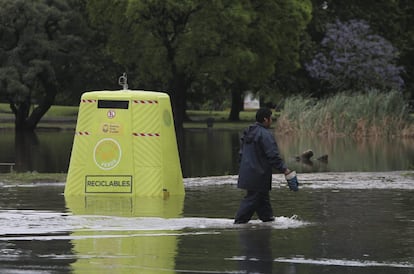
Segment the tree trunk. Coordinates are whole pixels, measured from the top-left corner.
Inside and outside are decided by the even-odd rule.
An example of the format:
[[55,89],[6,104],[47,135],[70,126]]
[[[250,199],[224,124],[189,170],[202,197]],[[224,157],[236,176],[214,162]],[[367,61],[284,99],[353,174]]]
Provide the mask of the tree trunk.
[[231,104],[231,110],[229,116],[229,121],[240,121],[240,117],[239,116],[240,112],[242,109],[242,100],[241,91],[238,89],[232,89],[231,94],[232,101]]
[[181,130],[183,127],[183,123],[187,117],[186,116],[186,97],[188,85],[185,75],[181,74],[177,74],[171,84],[171,89],[170,94],[174,118],[174,122],[176,130]]
[[52,105],[39,105],[39,106],[35,108],[29,116],[25,114],[25,110],[20,106],[17,110],[17,114],[15,114],[15,131],[17,132],[21,132],[26,131],[33,132],[36,128],[40,120],[50,107]]
[[26,131],[33,132],[36,128],[39,122],[44,115],[50,108],[54,101],[58,90],[56,81],[54,77],[50,77],[52,72],[46,70],[39,74],[39,79],[46,91],[41,100],[38,106],[33,109],[32,113],[30,113],[31,101],[31,97],[28,97],[25,102],[18,105],[11,103],[10,105],[15,115],[15,131]]
[[26,121],[30,111],[30,104],[27,99],[25,102],[23,102],[16,104],[14,102],[10,102],[10,107],[13,112],[15,116],[15,131],[25,131],[26,129]]
[[31,114],[28,118],[26,122],[26,129],[32,131],[34,131],[36,128],[41,119],[44,115],[50,108],[52,104],[51,102],[45,102],[41,104],[34,109]]

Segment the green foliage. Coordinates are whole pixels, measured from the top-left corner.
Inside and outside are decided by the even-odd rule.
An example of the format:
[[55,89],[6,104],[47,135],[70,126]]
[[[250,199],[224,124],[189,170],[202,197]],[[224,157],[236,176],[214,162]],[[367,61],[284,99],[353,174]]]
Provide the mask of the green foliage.
[[[330,0],[324,1],[312,0],[313,8],[313,17],[308,27],[307,32],[310,38],[306,40],[303,47],[304,51],[302,57],[304,63],[309,61],[318,49],[326,30],[327,24],[332,23],[338,20],[345,22],[351,20],[362,20],[366,21],[374,32],[389,41],[400,53],[397,65],[403,67],[406,72],[401,75],[405,84],[404,91],[412,96],[414,91],[414,63],[412,62],[414,55],[414,30],[413,26],[414,16],[414,1],[365,0],[367,1],[354,0],[340,1]],[[324,94],[326,90],[324,86],[319,82],[308,79],[308,89],[315,93]],[[308,76],[299,75],[303,79]]]
[[127,1],[105,0],[92,0],[88,2],[89,14],[94,22],[110,33],[107,46],[108,50],[119,63],[127,67],[133,87],[165,90],[169,92],[172,98],[176,121],[179,125],[183,121],[188,94],[199,92],[206,94],[205,89],[197,90],[200,86],[209,87],[209,97],[234,89],[243,92],[253,88],[258,89],[268,77],[275,72],[276,65],[281,69],[298,66],[299,38],[310,18],[310,1],[274,0],[255,1],[251,0],[218,0],[214,1],[192,0],[181,1],[167,0],[133,0]]
[[335,135],[368,136],[386,136],[402,134],[405,128],[409,126],[407,105],[402,97],[400,92],[395,91],[387,92],[379,92],[375,89],[367,93],[340,93],[322,100],[317,101],[313,99],[300,96],[295,96],[287,99],[280,117],[278,123],[279,130],[284,131],[296,132],[300,134]]
[[[71,62],[69,62],[80,45],[80,40],[75,30],[79,30],[76,24],[82,21],[78,13],[74,11],[70,5],[73,1],[64,1],[58,0],[48,1],[0,0],[0,98],[7,101],[16,118],[15,120],[16,130],[33,130],[54,101],[55,96],[58,92],[58,76],[69,71]],[[31,107],[35,103],[37,107]]]
[[380,36],[373,33],[369,26],[365,21],[353,20],[342,22],[338,20],[333,24],[328,24],[325,36],[321,43],[321,48],[310,63],[306,64],[306,68],[311,76],[326,82],[334,91],[355,90],[362,90],[373,88],[385,91],[392,89],[396,89],[401,90],[404,83],[400,76],[403,68],[396,66],[395,61],[398,57],[398,53],[391,43]]

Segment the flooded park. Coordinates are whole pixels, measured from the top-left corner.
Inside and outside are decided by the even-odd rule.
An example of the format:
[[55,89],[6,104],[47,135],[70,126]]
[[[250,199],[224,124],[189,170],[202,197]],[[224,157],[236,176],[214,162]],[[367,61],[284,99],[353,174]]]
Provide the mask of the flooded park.
[[[288,164],[299,172],[300,192],[290,192],[281,174],[274,174],[271,200],[276,216],[275,222],[263,224],[256,219],[245,225],[233,225],[233,218],[244,193],[236,188],[239,132],[234,130],[198,129],[185,131],[181,140],[181,157],[186,195],[166,198],[107,198],[97,197],[65,198],[63,194],[65,182],[10,183],[6,181],[0,182],[0,268],[2,273],[289,273],[414,273],[414,177],[412,173],[413,141],[404,139],[355,141],[347,139],[326,140],[322,142],[316,138],[295,138],[277,137],[281,151]],[[14,133],[6,131],[1,134],[1,162],[16,162],[16,167],[28,171],[67,173],[74,132],[38,132],[33,142],[26,142],[27,157],[18,158],[19,145],[15,143]],[[305,163],[297,162],[294,156],[311,147],[316,156],[328,153],[328,162],[313,161]]]
[[[0,26],[0,274],[151,274],[176,273],[387,274],[414,274],[414,28],[414,1],[143,1],[31,1],[1,0]],[[242,126],[253,120],[262,124],[251,127],[245,134],[243,160],[239,154]],[[249,192],[237,188],[240,163],[243,167],[242,183]],[[255,214],[250,221],[249,209],[259,204],[257,211],[264,223]],[[278,142],[278,149],[266,129],[272,130]],[[269,163],[285,174],[272,173]]]

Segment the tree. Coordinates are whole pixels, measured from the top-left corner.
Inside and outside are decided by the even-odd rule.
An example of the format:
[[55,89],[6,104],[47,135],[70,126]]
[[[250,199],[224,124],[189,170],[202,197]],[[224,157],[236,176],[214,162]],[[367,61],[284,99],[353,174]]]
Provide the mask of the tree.
[[[404,92],[413,96],[414,88],[414,64],[412,61],[414,54],[414,2],[407,0],[399,0],[395,1],[383,0],[367,0],[363,1],[355,0],[340,1],[330,0],[312,0],[313,10],[312,15],[312,19],[306,31],[310,38],[304,46],[302,50],[302,55],[303,63],[309,62],[313,57],[321,42],[325,34],[328,23],[333,23],[337,20],[344,22],[351,20],[362,20],[369,24],[371,31],[391,42],[393,46],[397,48],[399,52],[399,57],[396,61],[398,66],[404,67],[404,72],[400,73],[404,81]],[[326,88],[306,73],[300,78],[309,84],[307,90],[323,95]]]
[[401,90],[404,82],[400,76],[403,68],[396,65],[398,53],[392,44],[379,35],[373,34],[369,26],[365,21],[357,20],[353,20],[343,23],[338,20],[334,23],[328,24],[325,36],[321,42],[321,51],[316,54],[311,62],[306,65],[306,68],[312,77],[319,79],[328,83],[331,89],[336,91],[353,90],[366,90],[372,88],[383,90],[387,90],[392,89]]
[[[217,62],[225,65],[222,75],[229,75],[228,69],[233,74],[232,77],[228,77],[223,84],[227,85],[231,92],[232,104],[229,120],[238,122],[240,110],[242,109],[242,98],[246,91],[257,91],[263,89],[269,78],[278,71],[287,73],[300,67],[299,61],[299,52],[300,40],[306,25],[310,21],[311,5],[309,1],[299,1],[269,0],[267,1],[248,1],[245,4],[245,12],[249,15],[249,19],[241,29],[239,24],[234,26],[237,34],[232,40],[226,41],[229,51],[228,55],[219,55]],[[249,58],[240,59],[241,55]],[[241,59],[244,62],[234,62]]]
[[297,34],[306,23],[310,15],[310,5],[308,1],[269,0],[264,1],[242,0],[213,1],[193,0],[180,1],[172,0],[138,1],[90,0],[88,9],[94,22],[111,33],[108,43],[108,49],[117,61],[127,67],[130,75],[135,75],[132,84],[144,88],[166,90],[171,95],[176,126],[181,127],[184,120],[188,93],[201,83],[207,83],[211,87],[219,87],[224,92],[231,91],[237,93],[233,103],[240,100],[242,92],[260,85],[274,70],[276,63],[286,55],[286,60],[290,57],[288,49],[297,49],[296,45],[292,47],[296,42]]
[[107,32],[103,31],[99,28],[94,28],[88,18],[88,13],[86,7],[88,0],[70,0],[71,11],[78,17],[76,24],[72,27],[79,39],[78,46],[70,51],[70,58],[65,58],[65,65],[57,67],[56,75],[59,85],[59,92],[55,99],[55,104],[74,105],[78,105],[81,96],[84,91],[97,90],[120,89],[118,82],[118,78],[126,69],[115,62],[106,49],[106,45],[108,38]]
[[0,0],[0,97],[5,99],[9,104],[15,116],[15,131],[33,131],[42,117],[48,110],[53,103],[56,96],[59,91],[59,86],[56,75],[61,73],[71,68],[69,60],[74,59],[74,54],[82,42],[76,34],[79,29],[76,24],[83,21],[81,17],[71,9],[70,1],[52,0],[31,1],[17,0]]

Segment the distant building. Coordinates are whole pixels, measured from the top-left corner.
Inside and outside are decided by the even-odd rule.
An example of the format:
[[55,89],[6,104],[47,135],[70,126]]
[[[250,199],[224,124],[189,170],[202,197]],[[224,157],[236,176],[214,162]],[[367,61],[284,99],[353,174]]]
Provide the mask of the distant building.
[[260,103],[259,98],[256,97],[251,93],[250,92],[246,94],[244,98],[244,110],[256,110],[260,108]]

